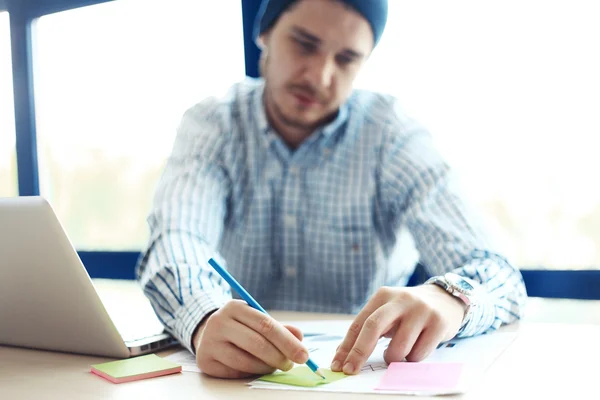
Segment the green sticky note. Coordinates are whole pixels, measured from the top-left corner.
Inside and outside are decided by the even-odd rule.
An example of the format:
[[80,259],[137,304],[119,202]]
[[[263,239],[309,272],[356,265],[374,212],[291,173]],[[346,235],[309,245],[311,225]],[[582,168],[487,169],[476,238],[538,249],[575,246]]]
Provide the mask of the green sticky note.
[[181,372],[182,367],[179,365],[159,357],[154,354],[149,355],[94,365],[91,366],[91,372],[104,378],[114,383],[120,383],[143,379]]
[[320,385],[331,383],[344,378],[348,376],[341,372],[334,372],[328,369],[320,369],[326,379],[323,379],[310,370],[307,366],[298,366],[287,372],[282,371],[278,371],[274,373],[260,377],[259,380],[283,384],[306,387],[314,387]]

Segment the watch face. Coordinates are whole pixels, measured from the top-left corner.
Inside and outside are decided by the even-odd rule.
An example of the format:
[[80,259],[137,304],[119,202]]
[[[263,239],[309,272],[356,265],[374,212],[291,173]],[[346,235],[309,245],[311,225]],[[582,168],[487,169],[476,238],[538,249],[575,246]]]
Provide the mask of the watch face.
[[446,279],[447,279],[455,286],[463,291],[468,293],[474,290],[474,288],[465,278],[461,276],[456,274],[450,273],[451,274],[447,274]]

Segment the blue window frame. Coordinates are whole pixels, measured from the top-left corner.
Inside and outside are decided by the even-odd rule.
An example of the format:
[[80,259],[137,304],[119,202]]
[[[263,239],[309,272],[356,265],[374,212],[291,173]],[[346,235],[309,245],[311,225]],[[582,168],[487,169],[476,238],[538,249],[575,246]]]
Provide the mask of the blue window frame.
[[[32,33],[32,21],[40,16],[84,6],[106,2],[111,0],[0,0],[0,11],[7,10],[10,16],[10,23],[14,88],[14,100],[19,194],[23,196],[40,194],[39,187],[36,142],[35,109],[33,86]],[[524,269],[523,274],[529,295],[539,297],[589,299],[600,299],[600,270],[552,270]],[[139,256],[139,252],[96,252],[80,251],[79,254],[91,277],[100,278],[134,279],[134,266]],[[261,0],[241,0],[245,51],[245,66],[247,75],[257,77],[259,50],[252,38],[252,26]],[[419,277],[416,273],[411,282],[418,283]]]

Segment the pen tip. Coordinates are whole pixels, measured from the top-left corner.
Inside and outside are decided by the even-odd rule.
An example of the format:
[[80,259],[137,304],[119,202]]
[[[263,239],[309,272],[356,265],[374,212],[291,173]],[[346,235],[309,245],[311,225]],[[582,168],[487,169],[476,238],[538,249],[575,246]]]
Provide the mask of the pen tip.
[[314,372],[323,379],[326,379],[324,375],[323,374],[320,369],[318,369]]

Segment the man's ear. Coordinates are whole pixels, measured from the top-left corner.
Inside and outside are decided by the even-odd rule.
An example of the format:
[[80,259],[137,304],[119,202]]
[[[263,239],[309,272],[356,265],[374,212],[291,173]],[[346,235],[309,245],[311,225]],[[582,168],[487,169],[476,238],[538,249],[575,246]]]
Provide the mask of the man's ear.
[[261,51],[264,50],[265,46],[264,40],[263,38],[263,34],[256,39],[256,44],[257,46]]
[[256,45],[261,49],[259,50],[264,51],[267,49],[270,37],[270,35],[268,31],[267,31],[258,36],[257,40],[256,41]]

